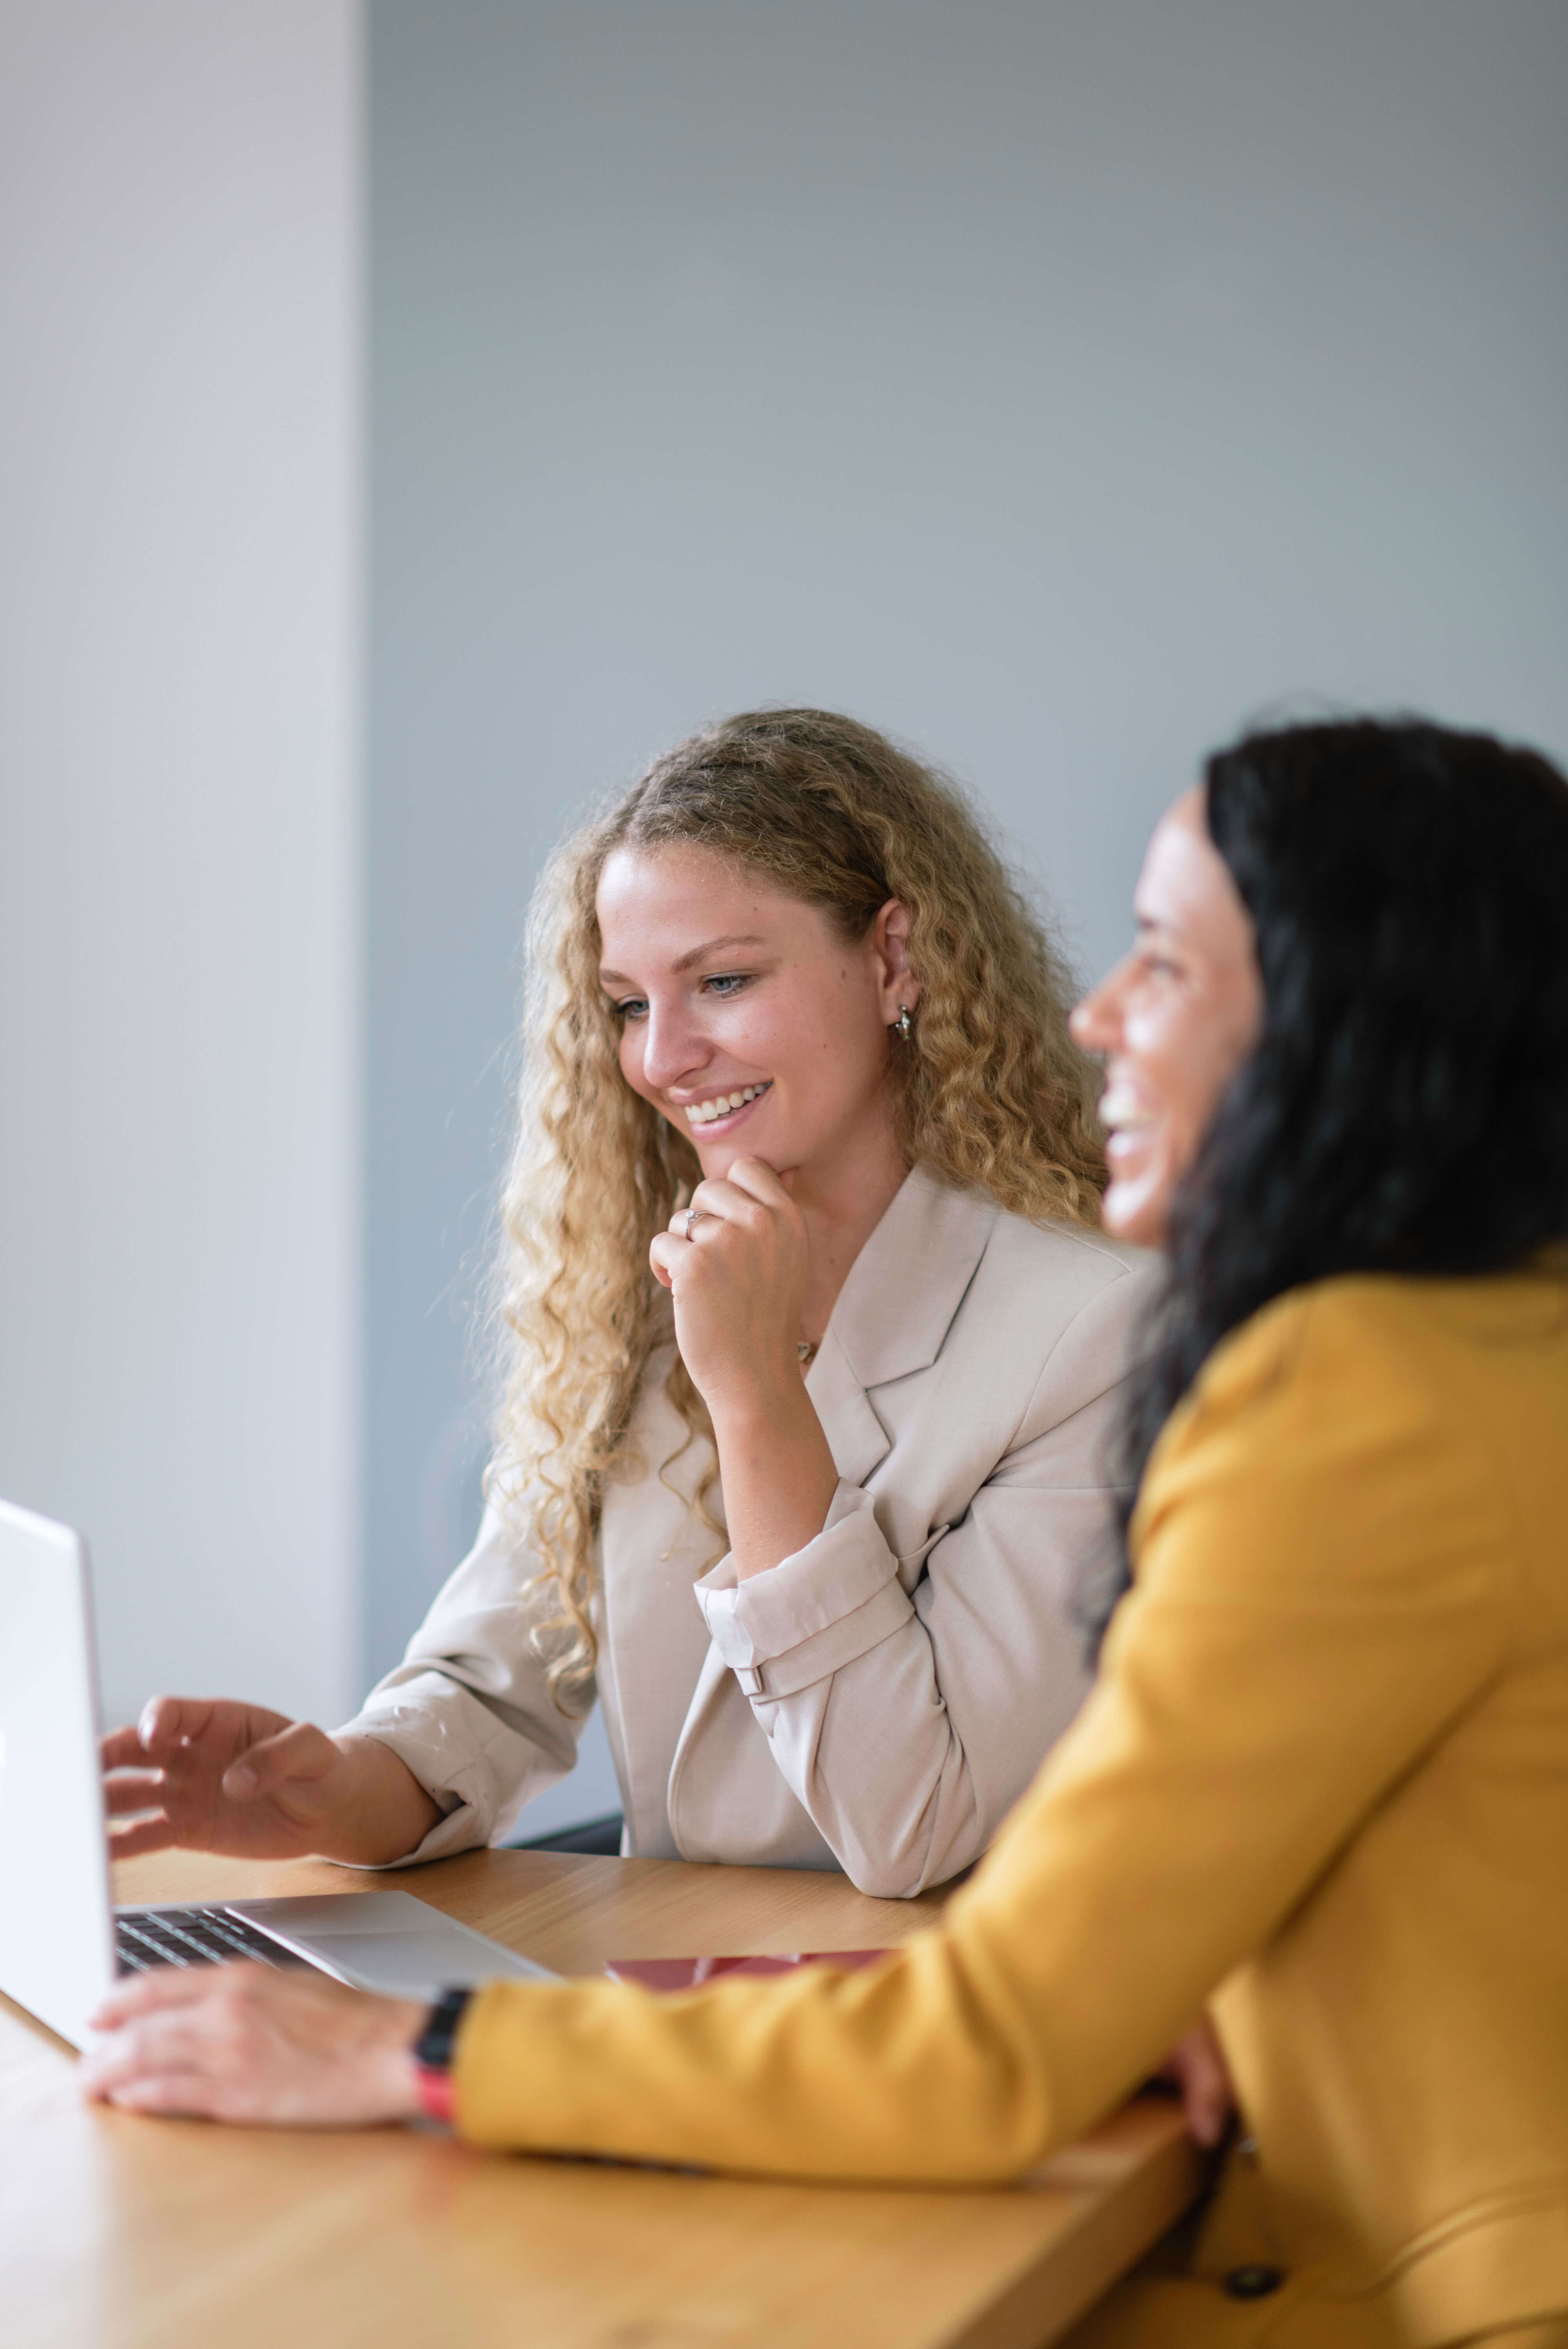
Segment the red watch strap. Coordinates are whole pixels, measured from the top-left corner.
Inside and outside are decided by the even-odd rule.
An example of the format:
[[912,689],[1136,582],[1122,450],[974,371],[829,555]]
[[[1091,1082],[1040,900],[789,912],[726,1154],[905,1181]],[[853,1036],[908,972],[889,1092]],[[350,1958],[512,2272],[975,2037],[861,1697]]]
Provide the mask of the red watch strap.
[[420,2107],[426,2116],[449,2127],[455,2126],[455,2110],[452,2078],[449,2071],[418,2066],[417,2072],[417,2085]]
[[426,2116],[448,2127],[455,2126],[455,2110],[450,2069],[458,2032],[471,1995],[470,1989],[461,1986],[446,1989],[431,2004],[412,2050],[417,2069],[417,2090],[421,2108]]

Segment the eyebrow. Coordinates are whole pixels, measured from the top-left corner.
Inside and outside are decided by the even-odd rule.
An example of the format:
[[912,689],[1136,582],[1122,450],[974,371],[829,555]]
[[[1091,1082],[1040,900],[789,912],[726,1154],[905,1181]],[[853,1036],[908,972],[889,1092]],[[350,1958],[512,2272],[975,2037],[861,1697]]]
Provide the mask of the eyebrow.
[[[691,949],[676,959],[672,968],[676,972],[684,972],[721,949],[739,947],[760,946],[767,942],[758,934],[724,934]],[[632,984],[623,973],[602,968],[600,973],[601,984]]]

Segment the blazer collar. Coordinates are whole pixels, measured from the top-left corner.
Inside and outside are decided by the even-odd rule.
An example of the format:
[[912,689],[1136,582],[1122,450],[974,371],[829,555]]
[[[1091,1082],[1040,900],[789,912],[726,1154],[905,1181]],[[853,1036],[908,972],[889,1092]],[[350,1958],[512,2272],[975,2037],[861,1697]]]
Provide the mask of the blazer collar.
[[911,1172],[851,1268],[806,1382],[843,1482],[859,1485],[888,1450],[891,1440],[865,1392],[927,1367],[935,1361],[1001,1212],[995,1203],[979,1193],[948,1188],[917,1167]]

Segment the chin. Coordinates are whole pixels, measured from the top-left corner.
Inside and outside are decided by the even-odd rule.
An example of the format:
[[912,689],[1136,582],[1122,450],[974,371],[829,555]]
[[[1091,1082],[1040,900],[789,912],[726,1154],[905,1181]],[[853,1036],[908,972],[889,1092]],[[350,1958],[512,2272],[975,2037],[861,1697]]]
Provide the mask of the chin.
[[694,1143],[706,1177],[721,1180],[738,1159],[750,1155],[769,1156],[768,1152],[757,1149],[738,1137],[733,1141],[718,1141],[705,1146],[700,1143]]
[[1161,1181],[1153,1169],[1149,1169],[1133,1175],[1115,1175],[1102,1198],[1100,1215],[1102,1228],[1110,1236],[1130,1245],[1150,1248],[1163,1248],[1168,1236],[1169,1185]]

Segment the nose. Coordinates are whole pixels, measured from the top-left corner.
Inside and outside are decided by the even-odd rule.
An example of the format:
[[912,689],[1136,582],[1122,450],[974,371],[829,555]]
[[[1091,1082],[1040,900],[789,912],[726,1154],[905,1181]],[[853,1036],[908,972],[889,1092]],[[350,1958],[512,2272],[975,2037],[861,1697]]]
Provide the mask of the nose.
[[1069,1016],[1069,1028],[1076,1041],[1086,1050],[1097,1053],[1114,1052],[1119,1047],[1121,1032],[1121,1008],[1130,958],[1124,958],[1084,996]]
[[699,1028],[690,1019],[682,996],[665,1005],[651,999],[642,1032],[644,1081],[652,1088],[665,1090],[696,1073],[710,1056],[710,1049]]

